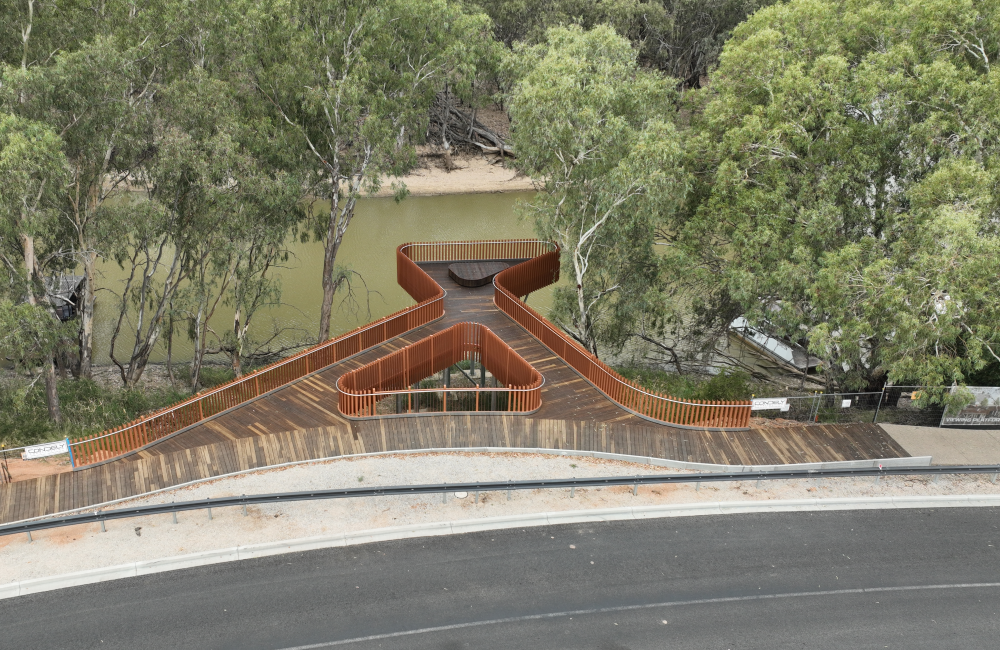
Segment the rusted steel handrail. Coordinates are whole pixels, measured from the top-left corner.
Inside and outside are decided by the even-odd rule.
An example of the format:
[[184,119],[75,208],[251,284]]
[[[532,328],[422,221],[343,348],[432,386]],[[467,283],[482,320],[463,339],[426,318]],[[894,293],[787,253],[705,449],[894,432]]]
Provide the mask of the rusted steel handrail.
[[552,243],[536,240],[489,240],[485,241],[408,243],[397,247],[397,281],[417,303],[416,304],[213,389],[109,431],[69,441],[77,467],[103,461],[126,454],[242,404],[444,316],[444,290],[416,263],[479,260],[527,260],[496,275],[494,303],[610,398],[647,419],[673,424],[703,427],[746,427],[750,417],[749,402],[715,403],[682,400],[649,392],[621,377],[521,301],[520,297],[558,281],[560,249]]
[[663,423],[696,428],[745,428],[749,426],[751,402],[747,401],[715,401],[683,400],[667,395],[649,391],[623,377],[593,355],[522,301],[520,297],[556,282],[559,276],[560,261],[558,247],[537,257],[502,271],[494,277],[494,304],[562,359],[613,401],[644,418]]
[[411,306],[308,349],[223,385],[191,397],[177,404],[105,432],[71,440],[76,467],[104,461],[140,448],[229,409],[256,398],[321,369],[438,319],[444,315],[444,290],[411,260],[404,245],[396,249],[398,282],[418,304]]
[[480,259],[527,259],[553,249],[552,244],[535,240],[409,243],[398,246],[396,253],[398,283],[418,303],[225,384],[191,397],[181,402],[102,433],[70,440],[76,467],[104,461],[136,450],[306,376],[444,316],[444,290],[415,263]]
[[[337,381],[339,410],[346,416],[360,418],[377,416],[377,402],[391,396],[407,396],[405,413],[420,412],[420,394],[442,394],[442,412],[448,412],[448,394],[475,396],[475,401],[468,400],[476,411],[497,411],[496,394],[506,395],[504,411],[529,412],[539,409],[543,376],[487,327],[479,323],[463,322],[452,326],[341,376]],[[459,387],[414,388],[413,384],[462,361],[476,361],[489,370],[502,386],[491,388],[481,386]],[[490,397],[489,405],[480,398],[482,394]],[[412,395],[418,396],[415,409]]]

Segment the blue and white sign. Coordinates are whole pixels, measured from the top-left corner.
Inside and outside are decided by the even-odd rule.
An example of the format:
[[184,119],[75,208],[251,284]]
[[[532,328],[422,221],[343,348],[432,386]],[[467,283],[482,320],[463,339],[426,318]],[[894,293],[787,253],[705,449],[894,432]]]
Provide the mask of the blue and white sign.
[[27,460],[68,453],[69,450],[66,439],[58,441],[25,447],[21,455],[23,459]]

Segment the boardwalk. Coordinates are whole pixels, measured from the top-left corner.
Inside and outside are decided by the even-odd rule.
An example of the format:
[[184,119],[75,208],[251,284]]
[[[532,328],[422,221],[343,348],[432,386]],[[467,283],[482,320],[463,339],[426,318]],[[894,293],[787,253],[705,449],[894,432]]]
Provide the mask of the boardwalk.
[[447,292],[444,318],[278,390],[269,395],[198,425],[139,453],[147,457],[202,445],[277,432],[300,430],[348,423],[338,412],[336,382],[341,375],[459,322],[474,321],[486,325],[543,375],[542,406],[533,418],[641,424],[647,422],[621,408],[610,400],[493,305],[493,286],[466,288],[456,284],[448,275],[448,263],[420,264]]
[[0,490],[0,524],[116,500],[197,480],[284,463],[354,454],[417,449],[487,447],[565,449],[657,457],[692,462],[743,465],[851,460],[908,456],[905,451],[875,425],[817,425],[792,428],[726,432],[672,429],[664,427],[549,420],[519,416],[457,415],[368,420],[350,425],[343,423],[306,430],[221,440],[213,444],[143,457],[134,454],[121,460],[76,471],[8,484]]
[[[711,431],[654,424],[618,406],[493,305],[493,287],[464,288],[451,281],[446,262],[420,265],[447,291],[444,318],[276,390],[122,458],[72,472],[18,482],[0,487],[0,522],[9,522],[125,498],[191,481],[283,463],[352,454],[413,449],[486,447],[571,449],[655,457],[693,462],[739,465],[763,465],[902,457],[909,455],[876,425],[817,425],[782,429]],[[338,412],[337,380],[341,375],[463,320],[485,324],[544,376],[541,408],[530,416],[473,414],[402,416],[360,421],[346,419]]]

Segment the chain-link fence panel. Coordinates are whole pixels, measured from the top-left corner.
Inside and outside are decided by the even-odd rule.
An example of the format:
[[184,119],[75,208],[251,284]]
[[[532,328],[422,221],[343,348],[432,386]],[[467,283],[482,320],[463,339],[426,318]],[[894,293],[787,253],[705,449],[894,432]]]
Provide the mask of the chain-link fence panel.
[[936,427],[940,426],[945,407],[941,404],[925,404],[921,398],[928,387],[912,386],[891,386],[885,388],[884,393],[876,422],[917,426]]
[[755,399],[753,417],[771,420],[787,420],[804,423],[869,423],[874,420],[881,393],[817,393],[812,395],[775,398]]

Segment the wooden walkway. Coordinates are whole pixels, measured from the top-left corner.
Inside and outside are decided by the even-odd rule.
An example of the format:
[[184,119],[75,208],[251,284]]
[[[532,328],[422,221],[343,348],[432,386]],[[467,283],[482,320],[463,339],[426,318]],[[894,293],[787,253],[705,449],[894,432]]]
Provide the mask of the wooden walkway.
[[310,376],[165,440],[139,453],[146,457],[219,442],[286,431],[293,431],[349,423],[339,413],[336,383],[341,375],[459,322],[474,321],[486,325],[543,375],[542,408],[532,416],[537,418],[655,425],[619,407],[494,306],[492,285],[475,288],[460,287],[448,276],[448,263],[420,264],[447,292],[444,318]]
[[[442,319],[277,390],[123,458],[82,470],[0,485],[0,522],[9,522],[94,505],[192,481],[287,462],[369,452],[450,447],[537,447],[628,454],[695,462],[740,465],[762,465],[904,457],[909,455],[876,425],[824,425],[741,431],[705,431],[658,425],[638,417],[616,405],[492,304],[493,287],[464,288],[449,279],[447,262],[420,265],[448,292]],[[449,414],[348,421],[338,413],[336,379],[350,371],[463,320],[484,323],[543,375],[542,407],[531,416]]]
[[902,457],[909,455],[876,425],[814,425],[791,428],[728,432],[687,430],[629,424],[608,424],[591,421],[548,420],[519,416],[479,415],[457,415],[379,419],[349,424],[341,423],[305,430],[220,440],[212,444],[141,457],[136,454],[112,463],[0,486],[0,524],[131,497],[197,480],[284,463],[353,454],[416,449],[485,447],[569,449],[665,458],[693,462],[738,465],[778,464]]

